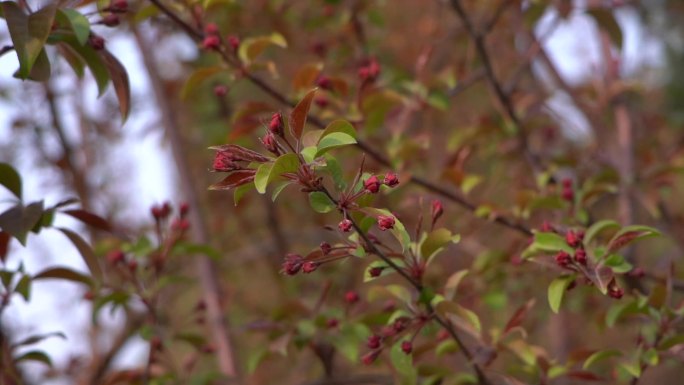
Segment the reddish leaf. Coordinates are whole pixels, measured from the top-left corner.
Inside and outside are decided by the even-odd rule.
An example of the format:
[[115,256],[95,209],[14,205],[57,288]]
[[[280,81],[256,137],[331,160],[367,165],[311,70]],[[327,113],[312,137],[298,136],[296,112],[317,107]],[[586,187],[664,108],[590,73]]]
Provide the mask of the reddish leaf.
[[503,333],[505,334],[512,329],[522,324],[523,321],[528,311],[533,307],[535,303],[535,299],[530,299],[530,300],[516,310],[516,311],[513,315],[509,320],[506,325]]
[[77,249],[81,255],[89,269],[93,277],[98,281],[102,280],[103,272],[100,263],[90,245],[81,237],[79,235],[68,229],[62,228],[56,228],[61,231],[67,236]]
[[0,262],[4,263],[6,260],[6,258],[9,248],[10,235],[4,231],[0,231]]
[[43,271],[34,276],[32,280],[49,279],[59,279],[86,284],[86,285],[91,286],[93,285],[92,279],[89,277],[81,273],[67,268],[61,267],[57,267],[53,268],[50,268]]
[[586,381],[606,381],[606,380],[591,372],[587,371],[575,371],[571,372],[566,375],[567,377],[581,380]]
[[316,89],[313,89],[307,93],[303,99],[298,103],[290,114],[289,127],[291,135],[299,141],[302,135],[303,130],[306,122],[308,113],[313,99],[315,95]]
[[123,121],[126,121],[130,111],[130,87],[128,75],[124,66],[110,53],[106,50],[98,51],[101,58],[108,71],[118,99],[120,112]]
[[61,212],[68,215],[69,215],[92,227],[102,230],[107,231],[112,231],[111,226],[108,221],[98,215],[94,214],[82,209],[75,209],[71,210],[65,210]]
[[232,173],[219,182],[214,184],[209,187],[210,190],[228,190],[253,181],[255,176],[256,170],[240,170]]
[[259,153],[249,149],[236,145],[230,144],[223,145],[210,147],[210,149],[218,151],[227,152],[235,156],[235,160],[245,160],[245,161],[262,163],[270,161],[271,159]]

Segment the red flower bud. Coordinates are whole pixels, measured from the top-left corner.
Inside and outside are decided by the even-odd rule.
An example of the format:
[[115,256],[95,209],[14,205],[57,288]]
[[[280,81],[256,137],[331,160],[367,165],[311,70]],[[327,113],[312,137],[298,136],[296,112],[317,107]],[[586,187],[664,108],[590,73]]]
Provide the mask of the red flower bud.
[[327,320],[327,327],[330,328],[334,328],[338,326],[339,324],[339,320],[335,318],[332,318]]
[[583,249],[577,249],[574,256],[576,262],[581,263],[579,264],[586,265],[587,263],[587,254],[585,250]]
[[208,23],[205,27],[204,32],[205,30],[205,34],[210,35],[217,35],[219,34],[219,30],[218,26],[214,23]]
[[216,35],[207,35],[202,42],[202,47],[203,49],[212,50],[217,50],[220,46],[220,38]]
[[390,172],[385,175],[384,180],[384,184],[390,187],[394,187],[398,185],[399,184],[399,180],[396,174],[392,172]]
[[408,326],[411,320],[407,317],[401,317],[396,319],[392,325],[392,329],[397,333],[400,333],[405,330]]
[[332,83],[329,77],[323,75],[319,77],[316,83],[316,85],[322,89],[328,90],[332,89]]
[[92,34],[89,37],[88,42],[91,47],[96,50],[100,50],[104,49],[105,45],[105,41],[101,36],[94,34],[90,33]]
[[369,273],[371,277],[376,277],[380,276],[385,267],[376,266],[378,267],[374,267],[369,270]]
[[564,251],[561,251],[555,256],[555,260],[558,265],[565,268],[569,266],[571,262],[571,255]]
[[270,131],[274,134],[282,137],[284,134],[284,124],[282,114],[278,113],[274,113],[271,118],[271,120],[268,127]]
[[181,217],[185,217],[189,211],[190,207],[188,203],[186,202],[182,202],[180,205],[179,210],[179,214]]
[[645,272],[643,268],[639,267],[635,267],[635,268],[628,272],[627,274],[632,277],[638,278],[642,278],[645,276]]
[[222,172],[226,172],[235,170],[240,167],[235,162],[232,155],[229,152],[223,151],[216,152],[212,167],[213,171]]
[[348,291],[345,295],[344,299],[346,303],[351,304],[353,304],[359,301],[360,298],[357,292],[353,291]]
[[317,269],[319,265],[317,262],[311,261],[307,261],[303,263],[302,267],[302,271],[307,274],[313,272]]
[[395,224],[395,218],[392,216],[387,216],[381,215],[377,217],[377,222],[379,227],[381,231],[385,231],[389,229],[393,229]]
[[563,188],[562,195],[562,199],[567,200],[565,201],[573,202],[574,200],[574,193],[572,189],[573,188]]
[[237,51],[240,45],[240,38],[234,35],[231,35],[227,37],[228,43],[231,47],[233,51]]
[[128,261],[128,267],[131,273],[135,273],[135,270],[136,272],[138,266],[138,262],[134,259],[132,259]]
[[376,349],[380,347],[381,343],[381,337],[377,335],[372,335],[368,337],[367,343],[367,347],[370,349]]
[[269,132],[261,139],[262,143],[267,150],[272,153],[277,155],[279,154],[279,150],[277,145],[277,141],[273,133]]
[[380,354],[382,350],[374,350],[365,354],[362,358],[362,360],[363,364],[367,365],[371,365],[377,358]]
[[572,180],[569,178],[564,178],[562,181],[562,186],[566,189],[571,189],[572,187]]
[[443,206],[441,201],[439,200],[433,200],[431,206],[432,223],[434,224],[442,215],[443,213]]
[[412,350],[412,343],[409,341],[403,341],[401,345],[401,349],[406,355],[411,354]]
[[541,233],[542,232],[555,232],[555,231],[554,227],[547,221],[545,219],[540,228]]
[[222,84],[218,84],[220,85],[216,85],[213,90],[214,95],[221,98],[226,96],[228,92],[228,87]]
[[314,102],[318,107],[322,108],[326,108],[329,104],[329,103],[328,99],[323,96],[318,96],[314,101]]
[[613,298],[618,299],[622,298],[624,294],[624,293],[623,289],[618,286],[614,279],[609,283],[607,290],[608,295]]
[[294,275],[298,273],[301,269],[304,262],[303,258],[299,254],[286,254],[285,260],[282,266],[282,271],[288,275]]
[[320,247],[321,250],[324,255],[328,255],[332,249],[332,247],[329,243],[325,242],[321,242]]
[[102,23],[104,25],[110,27],[114,27],[119,25],[120,23],[120,19],[118,15],[114,14],[108,14],[103,18]]
[[174,220],[172,224],[171,225],[172,230],[183,232],[187,231],[190,227],[190,224],[188,220],[183,218],[179,218],[175,220]]
[[570,246],[574,248],[578,247],[580,243],[580,241],[576,233],[572,230],[568,230],[566,233],[566,243]]
[[124,262],[125,258],[125,254],[120,250],[114,250],[108,253],[106,258],[108,263],[112,265],[115,265]]
[[353,226],[352,221],[348,219],[343,219],[338,225],[339,230],[343,232],[350,232]]
[[113,0],[109,8],[111,12],[123,12],[127,11],[128,7],[128,1],[126,0]]
[[364,186],[365,190],[371,193],[377,193],[379,190],[380,186],[380,182],[377,177],[377,176],[373,175],[368,178],[364,181]]

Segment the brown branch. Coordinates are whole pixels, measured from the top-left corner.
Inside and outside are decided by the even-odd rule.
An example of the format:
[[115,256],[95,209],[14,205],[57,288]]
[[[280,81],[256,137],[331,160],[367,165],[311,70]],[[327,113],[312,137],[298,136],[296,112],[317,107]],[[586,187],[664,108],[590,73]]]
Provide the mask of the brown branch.
[[[456,331],[454,327],[449,320],[440,317],[430,303],[426,303],[426,308],[431,315],[449,334],[456,343],[464,356],[475,372],[478,379],[478,383],[482,385],[488,385],[491,384],[478,364],[473,361],[473,355]],[[422,283],[409,275],[405,270],[400,267],[389,257],[377,247],[363,231],[353,218],[349,218],[355,230],[361,237],[369,251],[377,256],[385,263],[415,288],[418,293],[422,293],[424,289]],[[339,206],[338,201],[332,196],[328,190],[323,187],[321,190],[336,206]]]
[[[210,237],[206,222],[201,214],[200,199],[195,189],[197,185],[184,151],[184,142],[175,117],[175,111],[166,94],[162,80],[159,76],[158,66],[151,54],[152,50],[137,28],[132,24],[131,28],[136,39],[155,94],[163,125],[169,138],[176,163],[180,183],[183,195],[190,207],[189,216],[193,238],[198,242],[204,244],[210,244]],[[238,376],[234,351],[221,304],[222,295],[216,274],[216,269],[213,262],[207,256],[203,256],[198,259],[197,265],[199,278],[207,307],[207,316],[206,320],[216,345],[217,359],[221,373],[227,377],[234,378]],[[180,25],[186,25],[190,34],[194,29],[177,18]],[[160,6],[159,1],[151,0],[155,5]],[[165,8],[159,7],[163,12]]]
[[462,6],[460,0],[450,0],[451,8],[456,12],[460,19],[468,34],[475,44],[475,48],[486,72],[486,76],[493,91],[511,121],[516,128],[521,149],[527,162],[534,172],[541,172],[543,168],[538,158],[530,150],[526,134],[522,122],[515,109],[509,95],[505,92],[494,71],[489,54],[485,46],[485,34],[478,32]]

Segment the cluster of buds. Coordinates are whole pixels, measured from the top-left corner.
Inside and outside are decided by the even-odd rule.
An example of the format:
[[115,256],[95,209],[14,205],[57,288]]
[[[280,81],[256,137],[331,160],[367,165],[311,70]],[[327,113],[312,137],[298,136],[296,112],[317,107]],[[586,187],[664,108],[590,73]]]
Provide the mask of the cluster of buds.
[[560,251],[556,254],[555,259],[556,262],[560,267],[572,270],[577,270],[573,263],[576,263],[583,266],[586,266],[588,262],[587,255],[583,242],[585,232],[581,231],[568,230],[565,235],[565,238],[567,245],[574,249],[574,255],[571,256],[567,251]]
[[[412,323],[412,319],[408,317],[399,317],[390,325],[383,327],[380,334],[374,334],[368,337],[366,345],[371,350],[362,357],[362,362],[367,365],[372,364],[377,358],[383,350],[383,342],[396,337],[400,334],[408,330]],[[401,343],[401,350],[406,354],[411,354],[413,350],[413,345],[410,340],[406,340]]]
[[204,33],[205,31],[205,36],[202,42],[202,48],[208,50],[219,50],[221,43],[221,39],[219,33],[220,33],[217,25],[213,23],[210,23],[205,26]]
[[363,83],[375,81],[380,75],[381,69],[379,64],[375,58],[370,58],[366,64],[360,67],[358,71],[358,75],[360,79]]
[[383,181],[381,183],[377,176],[373,175],[369,176],[364,182],[364,189],[365,191],[373,194],[378,193],[382,184],[386,185],[392,188],[399,184],[399,180],[396,174],[392,172],[388,172],[385,176]]
[[106,256],[107,263],[112,266],[125,266],[132,274],[136,271],[138,267],[138,261],[132,258],[127,260],[125,253],[120,250],[111,250]]

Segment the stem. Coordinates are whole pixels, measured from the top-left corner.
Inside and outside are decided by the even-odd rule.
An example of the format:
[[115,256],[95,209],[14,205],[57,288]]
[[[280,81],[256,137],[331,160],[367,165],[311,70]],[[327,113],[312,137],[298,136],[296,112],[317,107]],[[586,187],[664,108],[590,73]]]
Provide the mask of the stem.
[[[479,384],[484,385],[489,385],[490,383],[482,370],[477,363],[473,362],[473,355],[458,334],[451,323],[437,314],[430,303],[426,303],[426,307],[435,320],[447,331],[457,344],[465,357],[475,372],[478,379]],[[370,250],[370,252],[378,256],[384,262],[399,274],[415,288],[419,293],[423,291],[424,287],[421,282],[410,276],[407,272],[392,261],[392,259],[382,252],[367,236],[358,225],[354,219],[348,217],[357,233],[359,234]],[[324,186],[320,189],[335,205],[339,204],[336,200]]]

